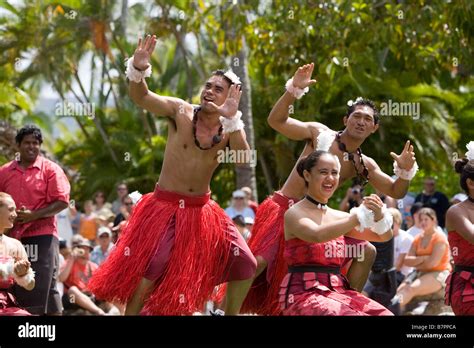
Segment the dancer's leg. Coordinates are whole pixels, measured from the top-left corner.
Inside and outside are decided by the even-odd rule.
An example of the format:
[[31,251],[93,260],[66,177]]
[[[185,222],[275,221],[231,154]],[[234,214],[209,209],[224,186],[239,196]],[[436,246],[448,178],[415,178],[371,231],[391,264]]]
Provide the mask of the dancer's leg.
[[375,260],[376,254],[376,249],[371,243],[367,243],[363,250],[364,254],[364,258],[354,258],[347,274],[347,277],[352,288],[356,289],[357,291],[361,292],[365,285],[367,281],[370,271]]

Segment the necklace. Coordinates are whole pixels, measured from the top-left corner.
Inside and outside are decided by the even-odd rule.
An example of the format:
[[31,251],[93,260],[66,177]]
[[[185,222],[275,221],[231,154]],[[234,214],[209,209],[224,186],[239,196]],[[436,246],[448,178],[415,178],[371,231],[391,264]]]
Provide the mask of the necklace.
[[357,175],[356,182],[363,186],[363,187],[367,185],[369,181],[369,172],[367,167],[366,167],[362,157],[362,152],[359,146],[356,151],[359,157],[359,163],[363,168],[362,173],[360,173],[355,162],[354,155],[354,153],[348,152],[346,146],[341,140],[341,135],[343,131],[339,131],[336,136],[336,140],[338,143],[339,149],[343,152],[348,153],[348,156],[352,163]]
[[218,134],[214,135],[212,139],[212,143],[211,146],[206,148],[202,147],[198,139],[197,138],[196,133],[197,129],[198,113],[201,109],[202,108],[198,107],[194,109],[193,124],[193,133],[195,144],[202,150],[206,150],[210,149],[222,141],[222,136],[223,126],[221,125],[218,131]]
[[472,203],[474,203],[474,198],[470,197],[471,196],[468,196],[468,200]]
[[318,209],[325,210],[327,209],[327,204],[319,202],[310,196],[309,195],[305,195],[305,197],[308,201],[317,206]]

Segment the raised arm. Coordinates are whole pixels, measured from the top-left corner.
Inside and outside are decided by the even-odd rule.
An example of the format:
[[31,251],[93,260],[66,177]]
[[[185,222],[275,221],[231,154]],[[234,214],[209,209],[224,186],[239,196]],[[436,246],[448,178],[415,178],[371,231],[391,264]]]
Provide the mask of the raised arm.
[[[385,173],[384,173],[373,159],[367,157],[365,160],[367,161],[369,172],[370,183],[374,188],[391,197],[397,199],[402,199],[406,194],[408,190],[410,182],[409,180],[399,177],[395,180]],[[413,148],[413,145],[410,145],[410,141],[407,141],[401,154],[397,155],[392,152],[390,154],[394,159],[400,169],[407,171],[411,170],[414,166],[416,162],[415,155]]]
[[[292,93],[286,91],[280,98],[274,106],[269,115],[267,120],[270,127],[292,140],[298,140],[315,139],[322,129],[328,129],[325,125],[315,122],[303,122],[289,116],[290,107],[295,102],[296,98]],[[298,68],[292,80],[292,85],[297,88],[303,89],[317,82],[311,77],[314,67],[314,63],[311,63]]]
[[[184,113],[184,108],[190,107],[190,104],[179,98],[161,96],[149,90],[144,78],[139,83],[130,80],[129,85],[129,92],[131,100],[140,107],[156,115],[174,118],[179,112]],[[149,34],[145,39],[139,38],[138,44],[133,57],[132,64],[134,68],[140,71],[148,70],[150,57],[156,45],[157,40],[155,35],[151,36]]]

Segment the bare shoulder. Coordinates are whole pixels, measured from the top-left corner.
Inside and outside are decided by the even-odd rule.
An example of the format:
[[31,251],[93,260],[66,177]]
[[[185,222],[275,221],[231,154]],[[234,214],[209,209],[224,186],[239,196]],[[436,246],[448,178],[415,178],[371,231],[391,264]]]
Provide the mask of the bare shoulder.
[[363,154],[362,155],[363,160],[369,171],[375,170],[380,168],[379,167],[375,160],[372,158]]
[[322,131],[331,131],[331,129],[325,125],[321,123],[317,122],[307,122],[308,127],[312,133],[312,134],[316,136]]

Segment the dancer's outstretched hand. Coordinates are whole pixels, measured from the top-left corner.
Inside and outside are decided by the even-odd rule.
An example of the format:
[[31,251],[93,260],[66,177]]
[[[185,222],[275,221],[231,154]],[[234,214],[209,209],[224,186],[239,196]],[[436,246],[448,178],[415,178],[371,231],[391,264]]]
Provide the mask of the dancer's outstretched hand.
[[151,36],[152,35],[147,35],[143,41],[141,37],[139,38],[137,47],[134,53],[134,58],[133,63],[135,67],[140,70],[146,70],[149,65],[149,60],[152,53],[157,43],[157,39],[155,35]]
[[316,83],[317,82],[315,79],[311,79],[311,76],[313,72],[314,68],[314,63],[310,63],[302,66],[298,68],[293,77],[293,84],[295,87],[303,89]]
[[233,117],[237,113],[240,100],[242,92],[240,85],[232,84],[229,89],[228,95],[226,100],[221,106],[217,106],[214,102],[209,102],[208,104],[213,110],[217,112],[222,116],[229,118]]
[[397,163],[399,168],[406,170],[410,170],[412,168],[416,161],[413,145],[410,145],[410,141],[408,140],[405,145],[404,149],[400,155],[398,155],[393,152],[389,153],[394,159]]

